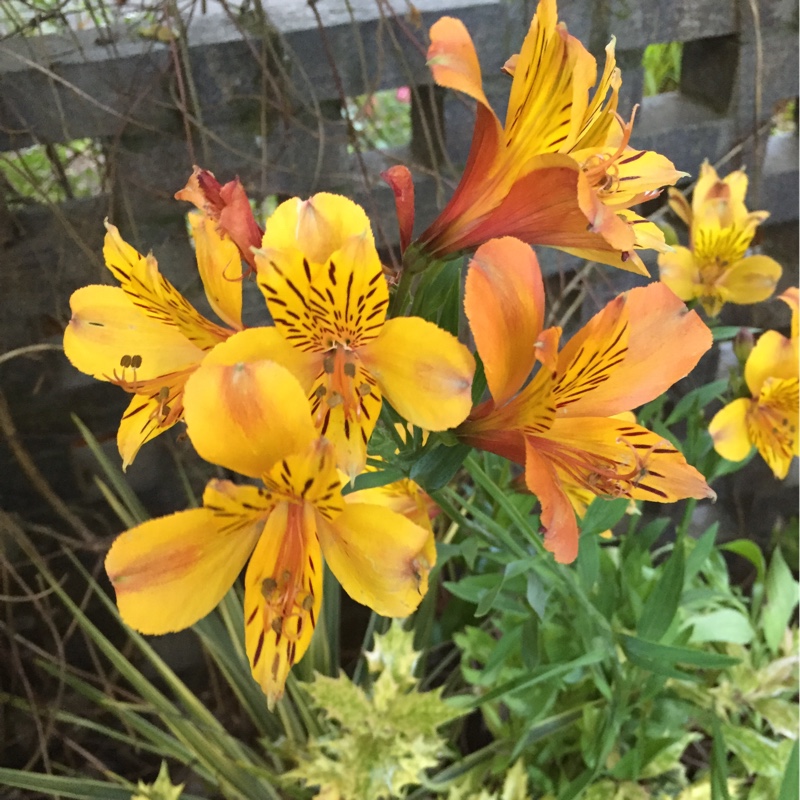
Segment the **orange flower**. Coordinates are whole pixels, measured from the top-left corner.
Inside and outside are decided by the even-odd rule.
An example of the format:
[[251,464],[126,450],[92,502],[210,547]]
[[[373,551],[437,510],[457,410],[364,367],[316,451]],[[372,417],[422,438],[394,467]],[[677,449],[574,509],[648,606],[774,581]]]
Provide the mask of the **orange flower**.
[[[539,498],[546,546],[560,562],[570,562],[577,556],[578,528],[570,495],[577,487],[599,496],[672,502],[685,497],[715,497],[703,478],[666,439],[632,422],[612,417],[654,399],[689,372],[712,343],[710,333],[694,311],[687,313],[684,305],[662,284],[657,283],[628,292],[612,301],[558,352],[560,328],[543,329],[544,289],[537,260],[531,249],[519,240],[506,238],[490,241],[478,249],[468,269],[464,307],[484,366],[491,399],[478,406],[456,432],[464,442],[524,464],[527,487]],[[538,361],[541,367],[528,381]]]
[[556,0],[541,0],[520,53],[508,61],[504,70],[513,76],[505,126],[495,115],[484,94],[479,63],[471,38],[461,21],[445,16],[432,27],[428,59],[436,84],[466,93],[478,102],[472,145],[463,176],[446,208],[420,238],[418,246],[429,256],[439,256],[470,248],[497,236],[512,235],[528,243],[546,245],[641,274],[648,274],[636,250],[642,248],[668,249],[659,228],[629,210],[633,205],[658,194],[659,187],[675,182],[681,175],[665,157],[628,146],[633,122],[625,123],[616,114],[620,77],[615,65],[613,41],[607,48],[605,69],[590,100],[597,70],[595,59],[557,21]]
[[132,462],[143,444],[173,426],[183,416],[183,392],[186,382],[211,349],[242,328],[241,260],[236,245],[218,234],[214,223],[200,214],[192,213],[189,218],[196,251],[197,264],[209,304],[225,325],[219,325],[203,317],[160,272],[153,254],[144,257],[122,239],[117,228],[108,223],[104,247],[105,264],[120,284],[120,288],[102,285],[87,286],[77,290],[70,299],[72,316],[64,335],[64,352],[76,368],[98,379],[115,383],[134,395],[121,420],[117,438],[124,469]]
[[238,247],[241,255],[251,268],[255,269],[253,249],[260,247],[263,235],[263,231],[255,220],[249,201],[242,185],[238,178],[223,185],[219,183],[211,172],[195,166],[192,175],[184,188],[175,194],[176,199],[191,202],[210,219],[217,224],[219,233],[231,239]]

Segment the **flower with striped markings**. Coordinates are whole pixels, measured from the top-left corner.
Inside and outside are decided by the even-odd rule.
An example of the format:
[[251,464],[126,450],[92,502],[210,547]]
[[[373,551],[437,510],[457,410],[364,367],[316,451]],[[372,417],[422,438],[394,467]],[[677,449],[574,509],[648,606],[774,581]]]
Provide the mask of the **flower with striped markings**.
[[671,502],[685,497],[715,497],[703,478],[670,442],[634,422],[615,417],[655,398],[688,373],[711,344],[711,334],[694,311],[687,313],[684,304],[660,282],[632,290],[609,303],[559,351],[560,328],[543,329],[544,289],[538,262],[530,247],[514,238],[492,240],[478,249],[468,268],[464,308],[484,367],[491,398],[477,406],[456,432],[463,442],[524,464],[527,488],[539,499],[546,546],[560,563],[573,561],[578,551],[578,528],[571,498],[577,488],[598,496]]
[[427,590],[428,574],[436,558],[430,530],[388,508],[368,500],[344,503],[333,445],[317,436],[306,393],[288,370],[269,360],[229,364],[224,345],[214,350],[185,384],[185,416],[189,437],[202,458],[262,481],[260,486],[235,484],[226,480],[212,480],[205,490],[202,507],[151,520],[123,533],[114,543],[105,561],[123,621],[145,634],[160,634],[184,629],[208,614],[227,592],[246,563],[244,604],[246,649],[253,674],[272,705],[282,695],[288,672],[307,650],[322,603],[323,556],[346,592],[381,615],[403,617],[414,611]]

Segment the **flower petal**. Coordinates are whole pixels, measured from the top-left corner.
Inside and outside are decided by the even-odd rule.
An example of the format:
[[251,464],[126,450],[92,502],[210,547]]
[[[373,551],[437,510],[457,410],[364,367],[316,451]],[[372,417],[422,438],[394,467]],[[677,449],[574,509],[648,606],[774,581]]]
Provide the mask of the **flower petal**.
[[216,346],[206,357],[206,363],[211,364],[230,365],[260,361],[273,361],[289,370],[307,393],[311,392],[315,382],[322,371],[322,355],[312,352],[306,352],[292,346],[274,325],[246,329],[233,335],[224,342]]
[[749,435],[746,421],[748,410],[752,401],[748,398],[738,398],[716,413],[709,425],[709,433],[712,437],[715,449],[719,455],[730,461],[737,462],[746,458],[753,446]]
[[761,255],[755,255],[744,258],[731,266],[717,282],[718,290],[726,302],[738,304],[751,304],[765,300],[772,296],[782,273],[782,268],[774,259]]
[[188,215],[195,246],[198,269],[204,286],[206,296],[214,312],[232,329],[241,330],[243,326],[241,318],[242,308],[242,263],[239,249],[232,240],[220,236],[215,222],[205,215],[194,212]]
[[[668,288],[659,282],[633,289],[624,295],[625,311],[628,321],[627,350],[622,361],[609,370],[607,379],[563,410],[566,416],[609,416],[638,407],[660,395],[694,368],[702,355],[712,347],[712,336],[707,326],[694,311],[688,312],[682,301]],[[600,335],[593,332],[586,341],[585,328],[562,350],[562,356],[574,347],[573,342],[581,336],[589,348]],[[593,326],[608,310],[602,310],[586,327]]]
[[405,617],[415,610],[428,588],[428,573],[434,565],[430,558],[430,532],[389,509],[370,504],[347,504],[343,513],[331,523],[321,521],[319,525],[320,541],[326,561],[346,592],[355,600],[368,606],[382,616]]
[[183,415],[183,393],[186,382],[194,371],[194,367],[188,370],[171,374],[151,383],[149,394],[144,392],[145,387],[141,387],[142,391],[135,394],[121,419],[117,435],[118,448],[123,461],[122,465],[123,471],[132,463],[141,446],[167,430],[180,421]]
[[749,437],[773,472],[776,478],[781,479],[786,477],[793,457],[798,454],[798,378],[786,379],[769,378],[764,381],[758,399],[751,404],[746,419]]
[[463,92],[486,107],[490,107],[483,90],[480,64],[470,34],[461,20],[450,17],[441,17],[430,29],[430,44],[427,54],[428,63],[435,81],[439,86]]
[[791,310],[792,315],[791,328],[791,335],[792,339],[798,339],[798,318],[800,310],[800,290],[796,287],[790,287],[778,297],[787,304]]
[[765,381],[770,377],[774,378],[789,379],[797,377],[799,368],[796,356],[796,346],[792,340],[773,330],[768,330],[760,336],[753,349],[747,359],[744,372],[746,382],[753,398],[758,396]]
[[122,239],[117,228],[106,221],[107,230],[103,249],[106,265],[136,306],[151,318],[176,327],[187,338],[203,350],[210,349],[229,335],[230,331],[211,322],[201,315],[159,271],[155,258],[151,255],[144,257]]
[[201,458],[252,477],[258,477],[278,461],[293,453],[305,451],[316,436],[305,392],[289,371],[274,362],[262,361],[231,365],[203,364],[187,382],[184,396],[185,414],[189,437]]
[[358,353],[365,367],[376,380],[383,394],[400,415],[413,424],[428,430],[437,431],[456,426],[465,419],[471,408],[471,389],[475,365],[473,356],[455,337],[430,322],[417,318],[402,317],[388,320],[377,338],[360,348]]
[[227,482],[212,481],[204,498],[212,504],[221,497],[225,499],[225,509],[220,506],[194,509],[151,520],[122,533],[114,542],[105,560],[106,570],[114,587],[121,616],[128,625],[145,634],[160,634],[181,630],[200,620],[214,608],[232,585],[254,547],[263,527],[264,504],[255,487],[237,487]]
[[567,495],[564,491],[552,463],[543,455],[539,453],[535,438],[525,438],[525,478],[527,487],[537,498],[541,505],[540,519],[544,534],[544,548],[553,553],[556,561],[560,563],[571,563],[578,555],[578,526],[574,510]]
[[470,262],[466,280],[464,307],[477,348],[483,362],[490,392],[496,404],[501,405],[517,392],[531,373],[536,361],[536,343],[543,326],[544,312],[544,287],[537,259],[532,249],[518,239],[508,237],[491,240],[479,248]]
[[699,267],[691,251],[687,248],[680,246],[676,246],[673,251],[659,254],[658,261],[660,280],[671,289],[674,294],[682,300],[687,302],[696,298],[699,294],[698,287],[702,281]]
[[311,505],[280,502],[270,515],[248,566],[245,578],[245,642],[253,676],[267,696],[270,707],[282,696],[286,679],[292,666],[301,659],[309,645],[321,608],[323,585],[323,567],[319,543],[316,534],[317,517]]
[[[201,360],[204,353],[175,327],[152,319],[137,309],[123,290],[115,287],[98,285],[84,287],[74,292],[70,299],[72,317],[64,333],[64,350],[73,366],[99,380],[112,381],[123,378],[127,380],[148,380],[180,370]],[[131,363],[137,364],[134,372]]]

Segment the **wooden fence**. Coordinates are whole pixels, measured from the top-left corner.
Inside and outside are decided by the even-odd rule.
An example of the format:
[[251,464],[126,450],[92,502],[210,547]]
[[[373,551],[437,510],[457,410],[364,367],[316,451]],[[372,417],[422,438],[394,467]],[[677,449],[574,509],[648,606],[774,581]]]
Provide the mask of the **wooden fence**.
[[[239,174],[252,196],[305,195],[324,189],[346,193],[366,206],[383,246],[393,246],[397,235],[391,194],[378,178],[380,170],[397,161],[411,165],[417,179],[418,221],[428,222],[447,197],[470,144],[473,110],[463,98],[434,88],[425,61],[426,29],[444,13],[460,17],[472,32],[483,66],[488,97],[502,114],[508,83],[498,68],[518,49],[536,5],[531,0],[367,0],[264,0],[254,10],[171,21],[177,36],[146,37],[125,26],[48,36],[12,36],[0,42],[0,152],[89,138],[102,143],[108,184],[100,196],[57,204],[13,208],[4,203],[0,184],[0,351],[42,341],[59,341],[59,328],[67,321],[69,292],[81,285],[106,279],[100,257],[104,215],[112,218],[141,250],[153,249],[168,275],[179,283],[191,281],[191,259],[181,205],[171,199],[197,162],[224,180]],[[751,204],[772,212],[772,223],[791,227],[798,217],[797,134],[772,134],[771,119],[778,104],[798,97],[797,3],[782,0],[560,0],[559,17],[598,56],[613,34],[623,75],[622,114],[640,102],[633,144],[659,150],[692,175],[705,158],[731,169],[746,164],[752,176]],[[14,400],[18,429],[31,440],[70,429],[63,412],[88,386],[54,355],[31,371],[0,364],[0,378]],[[346,97],[410,86],[411,142],[399,150],[355,152],[341,109]],[[642,54],[649,43],[684,42],[679,91],[642,99]],[[557,254],[547,256],[548,269],[569,266],[571,262]]]

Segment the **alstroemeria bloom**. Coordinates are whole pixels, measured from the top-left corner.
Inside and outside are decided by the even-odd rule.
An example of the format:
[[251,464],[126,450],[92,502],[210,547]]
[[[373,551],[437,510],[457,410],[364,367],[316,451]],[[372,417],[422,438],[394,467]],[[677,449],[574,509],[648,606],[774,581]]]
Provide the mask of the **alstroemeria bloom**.
[[387,319],[388,289],[367,216],[357,204],[339,195],[320,193],[305,202],[296,197],[281,204],[267,222],[262,250],[255,252],[259,282],[275,327],[247,330],[230,341],[240,348],[241,360],[272,359],[290,369],[308,392],[319,432],[334,443],[340,468],[353,478],[366,464],[366,445],[376,423],[384,396],[405,419],[428,430],[443,430],[460,424],[470,411],[474,358],[451,334],[422,319],[410,317]]
[[748,181],[744,171],[734,171],[720,181],[715,169],[706,162],[702,166],[691,207],[679,191],[670,191],[670,207],[690,228],[690,247],[676,247],[673,252],[663,253],[659,256],[660,279],[684,301],[697,299],[709,316],[717,316],[725,303],[750,304],[768,299],[773,293],[782,273],[780,265],[772,258],[762,255],[745,256],[757,228],[769,215],[766,211],[749,212],[744,204]]
[[210,171],[195,166],[193,172],[186,186],[175,194],[175,198],[193,203],[202,213],[215,222],[219,233],[231,239],[238,247],[241,255],[251,268],[255,269],[253,249],[260,246],[263,234],[262,230],[256,221],[244,188],[238,178],[221,185]]
[[[578,555],[578,527],[570,497],[574,486],[594,495],[671,502],[688,497],[715,497],[703,478],[665,438],[630,421],[612,418],[655,398],[688,373],[711,344],[711,334],[694,311],[687,313],[684,304],[661,283],[634,289],[610,302],[558,352],[560,328],[542,329],[544,314],[544,288],[537,260],[531,248],[514,238],[492,240],[478,249],[468,269],[464,307],[484,366],[491,399],[478,406],[456,432],[463,441],[525,465],[526,486],[539,498],[546,546],[559,562],[568,563]],[[542,364],[530,379],[538,360]]]
[[236,485],[229,481],[213,480],[207,486],[201,507],[146,522],[117,537],[105,561],[123,621],[145,634],[160,634],[184,629],[209,613],[223,597],[249,559],[244,581],[245,643],[252,672],[272,704],[282,695],[287,674],[309,645],[322,603],[323,557],[349,596],[386,616],[406,616],[415,609],[426,592],[429,571],[435,560],[428,529],[374,503],[344,502],[332,445],[317,436],[306,393],[288,370],[273,362],[228,363],[234,350],[224,345],[214,351],[187,383],[185,400],[188,435],[201,457],[261,481],[263,485]]
[[743,461],[754,445],[778,479],[783,479],[788,473],[793,457],[798,455],[798,391],[797,288],[792,288],[780,297],[792,307],[792,336],[788,339],[776,331],[770,330],[761,335],[745,363],[744,377],[752,397],[737,398],[715,414],[709,426],[715,449],[722,457],[731,461]]
[[628,147],[632,123],[624,124],[616,114],[620,77],[615,65],[613,42],[607,47],[605,68],[590,100],[590,91],[596,82],[597,62],[557,19],[556,0],[541,0],[519,54],[508,61],[505,70],[513,76],[505,125],[501,124],[484,95],[480,66],[470,35],[458,19],[442,17],[430,30],[429,62],[436,84],[463,92],[477,101],[477,115],[471,149],[461,181],[443,212],[421,236],[418,244],[427,255],[438,256],[477,246],[491,238],[509,234],[531,244],[545,245],[645,275],[649,274],[635,250],[642,248],[668,249],[658,227],[630,211],[631,206],[657,194],[660,187],[674,183],[681,175],[663,155]]
[[134,395],[121,420],[117,439],[124,470],[132,462],[141,446],[179,421],[183,413],[183,391],[187,380],[209,351],[242,328],[241,260],[236,245],[219,235],[213,221],[193,212],[189,217],[195,245],[198,268],[210,306],[225,324],[220,326],[201,315],[160,272],[155,258],[150,254],[144,257],[122,239],[117,228],[108,223],[104,246],[105,263],[121,286],[92,285],[76,290],[70,298],[72,316],[64,335],[64,352],[76,368],[98,379],[115,383]]

